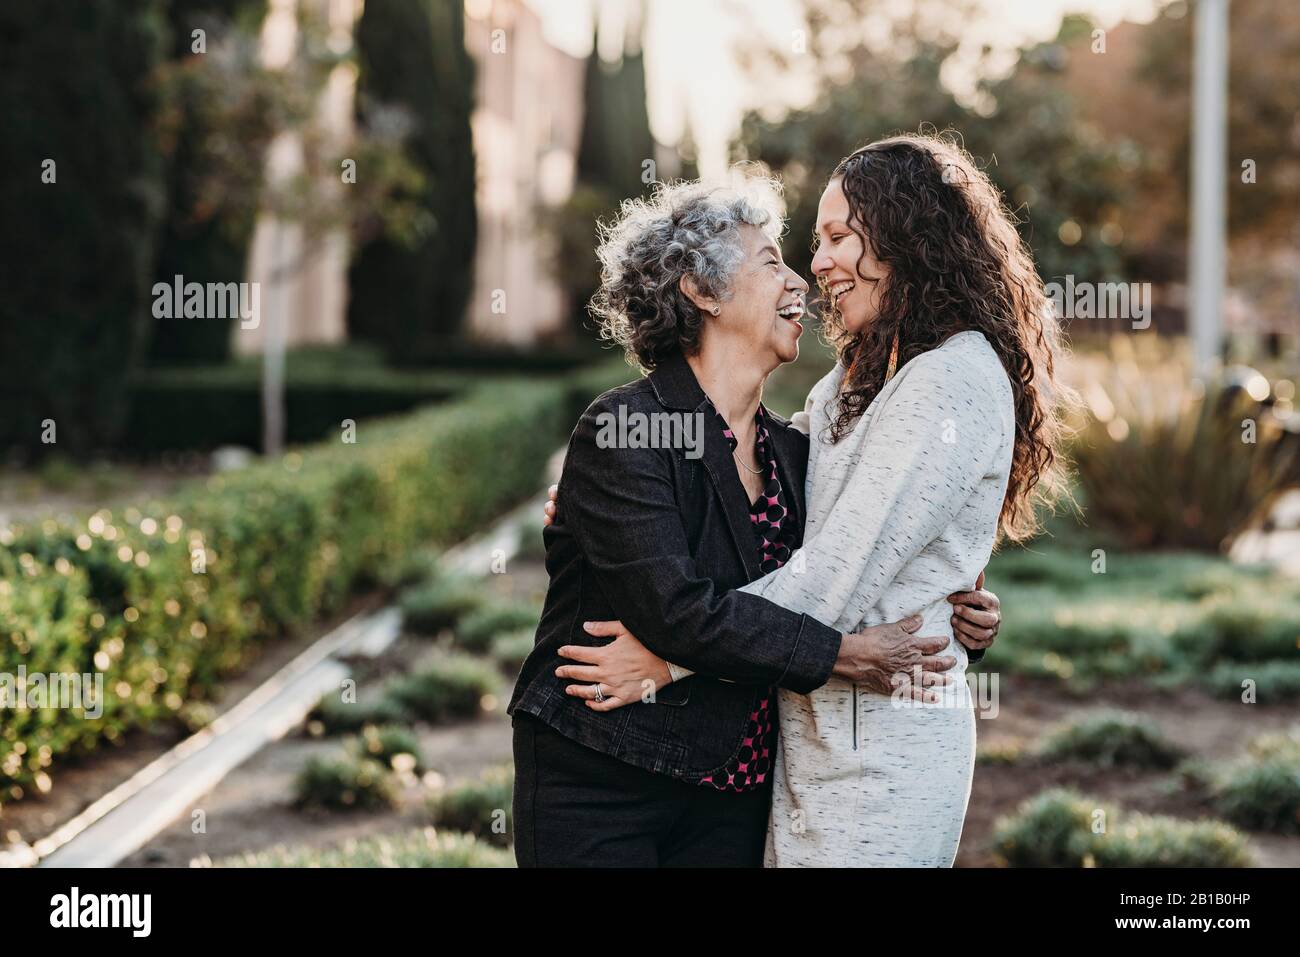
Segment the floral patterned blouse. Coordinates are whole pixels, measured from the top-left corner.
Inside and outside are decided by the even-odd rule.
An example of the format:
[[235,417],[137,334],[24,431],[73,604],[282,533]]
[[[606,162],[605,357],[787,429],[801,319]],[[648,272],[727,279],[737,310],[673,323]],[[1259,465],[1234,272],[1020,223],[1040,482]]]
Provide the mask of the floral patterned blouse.
[[[778,475],[777,465],[766,426],[767,412],[760,403],[755,417],[756,431],[755,451],[759,467],[764,473],[765,486],[750,508],[750,519],[762,574],[767,574],[782,566],[790,558],[798,532],[794,521],[787,520],[789,513],[786,496]],[[738,792],[762,786],[770,781],[776,733],[775,688],[769,688],[761,696],[757,707],[750,715],[744,740],[738,756],[731,760],[723,771],[706,777],[697,782],[721,790]],[[713,412],[734,453],[738,444],[733,432],[715,407]]]

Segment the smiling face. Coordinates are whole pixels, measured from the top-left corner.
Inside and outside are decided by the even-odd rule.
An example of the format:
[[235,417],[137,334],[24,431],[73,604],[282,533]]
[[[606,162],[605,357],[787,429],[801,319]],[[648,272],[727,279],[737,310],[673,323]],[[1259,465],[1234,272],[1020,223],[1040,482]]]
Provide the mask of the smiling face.
[[[775,241],[759,227],[746,224],[738,228],[738,240],[745,257],[731,277],[730,298],[718,301],[695,298],[708,314],[705,326],[707,338],[723,344],[740,362],[750,357],[768,371],[797,358],[808,283],[786,264]],[[716,316],[711,314],[712,307],[719,310]]]
[[863,331],[879,314],[881,298],[890,270],[876,259],[869,245],[863,239],[863,225],[852,218],[851,209],[839,178],[829,182],[820,200],[817,221],[817,246],[812,262],[812,269],[820,284],[828,306],[837,312],[845,329],[853,334]]

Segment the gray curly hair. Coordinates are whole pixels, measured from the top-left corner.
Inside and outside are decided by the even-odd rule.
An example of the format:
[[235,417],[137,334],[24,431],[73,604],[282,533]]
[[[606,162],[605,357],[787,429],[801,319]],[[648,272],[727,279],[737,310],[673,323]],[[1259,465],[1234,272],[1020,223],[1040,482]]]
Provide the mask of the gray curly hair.
[[691,276],[702,294],[721,300],[729,299],[733,275],[745,256],[738,229],[745,224],[760,227],[777,242],[785,228],[779,182],[765,175],[741,173],[733,185],[723,186],[690,181],[658,185],[649,199],[626,199],[613,222],[600,222],[597,255],[602,265],[601,284],[590,305],[602,338],[621,344],[630,360],[648,372],[673,353],[691,355],[698,351],[704,315],[678,285],[683,276]]

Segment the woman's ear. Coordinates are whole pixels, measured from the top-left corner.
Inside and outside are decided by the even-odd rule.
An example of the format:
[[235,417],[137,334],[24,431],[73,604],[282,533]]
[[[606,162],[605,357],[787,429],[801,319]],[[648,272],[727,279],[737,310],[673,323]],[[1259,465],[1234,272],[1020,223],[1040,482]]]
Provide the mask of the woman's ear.
[[717,301],[703,295],[693,277],[689,275],[683,275],[679,281],[679,288],[697,307],[702,312],[717,316],[720,310]]

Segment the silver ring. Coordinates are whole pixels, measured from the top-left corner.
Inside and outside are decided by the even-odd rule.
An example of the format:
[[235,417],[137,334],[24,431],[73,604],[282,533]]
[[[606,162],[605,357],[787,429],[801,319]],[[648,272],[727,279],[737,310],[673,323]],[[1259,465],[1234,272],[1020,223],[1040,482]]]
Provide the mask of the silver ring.
[[597,702],[601,702],[606,699],[600,688],[600,684],[598,682],[595,686],[595,699]]

